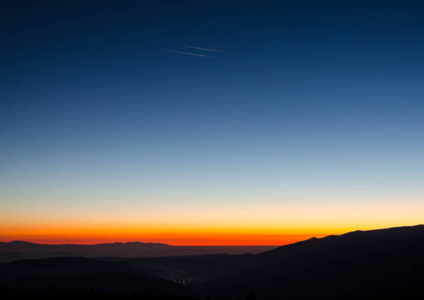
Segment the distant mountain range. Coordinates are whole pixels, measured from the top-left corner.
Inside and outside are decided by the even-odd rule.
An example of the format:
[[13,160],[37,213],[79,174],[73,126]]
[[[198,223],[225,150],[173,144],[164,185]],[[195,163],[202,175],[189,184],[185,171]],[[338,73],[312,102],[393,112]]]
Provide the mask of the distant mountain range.
[[115,258],[96,259],[77,257],[62,257],[33,260],[23,260],[0,264],[0,286],[23,291],[42,290],[50,286],[61,290],[78,291],[96,290],[128,294],[139,291],[150,291],[158,294],[191,295],[201,298],[208,296],[212,299],[244,299],[252,291],[257,299],[316,300],[367,300],[424,299],[424,229],[424,225],[410,227],[402,227],[368,231],[357,231],[338,236],[330,236],[319,239],[315,238],[281,247],[258,254],[177,256],[173,257]]
[[55,257],[72,256],[95,257],[154,257],[211,254],[230,254],[259,253],[278,247],[276,246],[175,246],[159,243],[143,243],[139,242],[115,243],[107,243],[91,245],[75,244],[65,244],[61,245],[49,244],[40,244],[21,241],[15,241],[11,242],[0,242],[0,262],[5,262],[26,259],[33,259]]

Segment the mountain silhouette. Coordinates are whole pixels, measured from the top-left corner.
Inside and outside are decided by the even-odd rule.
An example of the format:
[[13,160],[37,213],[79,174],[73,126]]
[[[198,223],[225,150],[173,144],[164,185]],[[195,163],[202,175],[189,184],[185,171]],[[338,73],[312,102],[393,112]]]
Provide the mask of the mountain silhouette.
[[136,291],[169,292],[176,295],[192,295],[200,298],[209,297],[213,299],[244,299],[248,296],[258,299],[339,300],[367,299],[371,300],[396,299],[424,299],[424,276],[422,270],[424,266],[424,225],[366,231],[357,231],[337,236],[329,236],[319,239],[315,238],[281,247],[258,254],[232,255],[204,255],[190,256],[98,259],[70,257],[17,261],[0,264],[0,286],[26,291],[33,290],[41,290],[49,286],[61,289],[86,291],[92,288],[106,292],[115,291],[128,294]]
[[276,246],[173,246],[161,243],[143,243],[139,242],[115,243],[107,243],[90,245],[72,244],[55,245],[53,244],[40,244],[21,241],[15,241],[11,242],[0,242],[0,262],[7,262],[16,260],[71,256],[80,256],[96,258],[101,257],[162,257],[167,256],[190,255],[212,254],[225,253],[229,254],[258,253],[276,248]]
[[320,239],[313,239],[281,247],[274,250],[253,256],[250,262],[250,268],[241,272],[234,272],[223,281],[204,287],[210,295],[212,290],[214,295],[237,297],[242,297],[249,290],[254,290],[257,298],[266,299],[385,299],[423,299],[424,291],[424,274],[420,271],[424,266],[424,225],[410,227],[392,228],[383,230],[361,231],[352,232],[339,236],[330,236]]
[[405,297],[413,298],[417,295],[422,295],[422,284],[424,277],[419,270],[424,264],[424,225],[365,231],[357,231],[337,236],[328,236],[320,239],[314,238],[304,241],[280,247],[270,251],[254,255],[220,255],[188,257],[142,258],[134,260],[142,266],[161,269],[171,275],[176,272],[189,276],[203,278],[202,282],[191,286],[198,294],[223,299],[238,299],[246,297],[247,291],[254,291],[257,299],[393,299]]

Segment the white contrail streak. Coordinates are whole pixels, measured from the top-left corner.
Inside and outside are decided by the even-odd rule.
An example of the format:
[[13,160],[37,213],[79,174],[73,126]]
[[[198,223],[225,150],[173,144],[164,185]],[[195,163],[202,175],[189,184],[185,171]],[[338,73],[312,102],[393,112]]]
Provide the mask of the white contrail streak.
[[184,47],[194,49],[200,50],[213,52],[224,53],[223,51],[212,49],[197,47],[186,45],[181,45],[179,46]]
[[206,57],[210,58],[214,57],[212,56],[207,55],[192,53],[188,52],[174,51],[169,51],[171,52],[179,54],[194,56]]

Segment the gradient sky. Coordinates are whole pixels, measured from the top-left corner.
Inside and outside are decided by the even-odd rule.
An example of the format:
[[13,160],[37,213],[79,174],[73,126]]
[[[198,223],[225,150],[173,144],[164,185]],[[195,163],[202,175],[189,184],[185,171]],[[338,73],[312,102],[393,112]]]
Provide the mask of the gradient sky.
[[308,237],[340,233],[351,230],[423,224],[424,201],[424,1],[354,1],[294,0],[290,1],[98,0],[14,0],[0,3],[0,241],[23,240],[43,242],[155,241],[176,244],[283,244]]

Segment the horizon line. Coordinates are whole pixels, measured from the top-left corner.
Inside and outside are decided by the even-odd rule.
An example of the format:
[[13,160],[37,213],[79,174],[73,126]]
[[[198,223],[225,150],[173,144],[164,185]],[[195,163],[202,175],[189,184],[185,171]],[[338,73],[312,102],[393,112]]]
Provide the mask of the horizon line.
[[127,244],[138,243],[147,245],[149,244],[158,245],[162,245],[174,247],[277,247],[287,245],[292,243],[284,244],[256,244],[240,245],[234,244],[236,245],[216,244],[170,244],[159,242],[145,242],[137,241],[117,242],[119,241],[113,242],[104,242],[94,243],[68,242],[60,243],[62,242],[57,243],[45,242],[36,242],[25,240],[11,240],[9,241],[0,241],[0,243],[23,243],[43,245],[77,245],[88,246],[93,245],[116,244]]
[[44,245],[87,245],[114,244],[125,244],[138,243],[148,245],[163,245],[177,247],[259,247],[263,246],[268,247],[277,247],[296,243],[308,240],[312,238],[320,239],[330,236],[339,236],[355,232],[367,232],[384,230],[388,229],[405,228],[424,226],[424,224],[416,224],[412,225],[392,226],[368,229],[347,230],[339,233],[332,233],[328,232],[321,234],[300,234],[286,235],[285,238],[281,237],[277,244],[275,239],[270,243],[265,243],[263,244],[255,243],[253,238],[249,241],[245,239],[240,241],[246,243],[233,244],[225,243],[228,241],[219,240],[215,243],[210,244],[206,241],[200,243],[195,239],[191,242],[186,239],[181,239],[179,244],[178,242],[178,238],[168,238],[168,240],[173,240],[176,244],[166,242],[167,238],[164,238],[164,242],[152,241],[147,241],[143,242],[136,239],[119,241],[106,238],[97,237],[82,239],[75,238],[65,239],[57,239],[50,237],[43,236],[45,237],[36,238],[27,236],[21,239],[17,239],[9,236],[10,239],[0,241],[0,243],[4,243],[21,242]]

